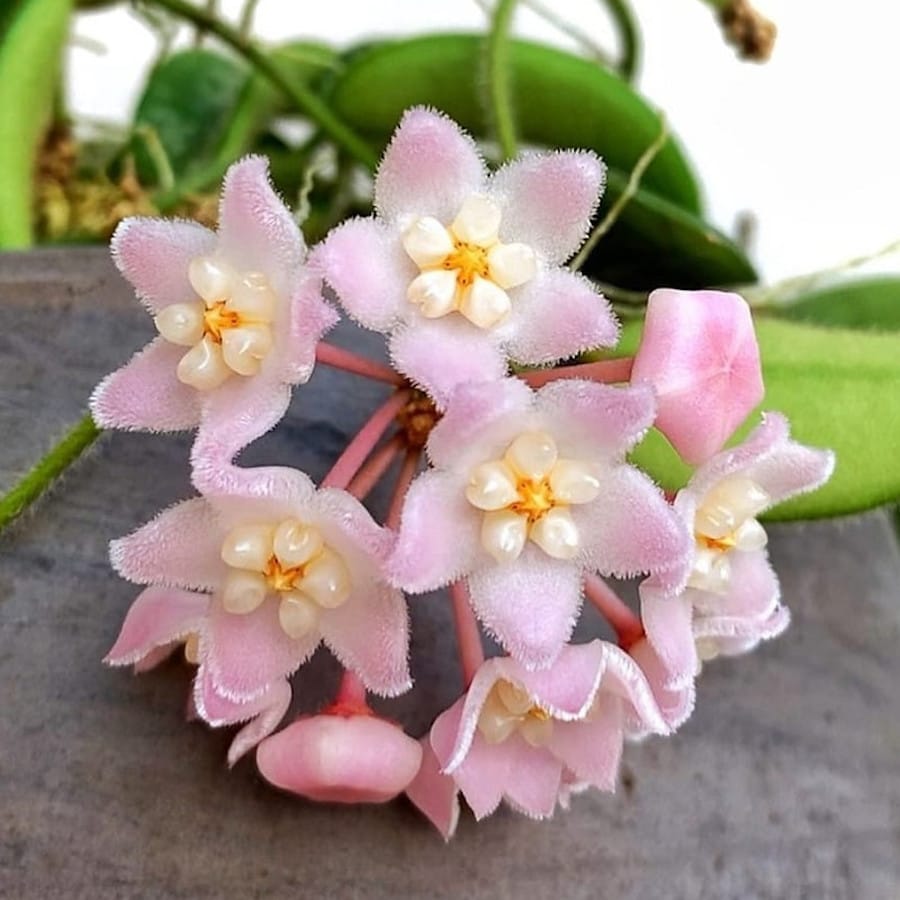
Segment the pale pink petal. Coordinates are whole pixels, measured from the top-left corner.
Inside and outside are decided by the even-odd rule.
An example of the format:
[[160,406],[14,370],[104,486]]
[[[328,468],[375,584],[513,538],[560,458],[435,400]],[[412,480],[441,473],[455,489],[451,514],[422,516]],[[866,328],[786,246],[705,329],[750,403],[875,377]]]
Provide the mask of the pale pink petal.
[[537,392],[537,409],[549,432],[553,434],[564,453],[577,458],[606,460],[621,459],[643,436],[653,421],[656,407],[652,389],[645,385],[623,386],[618,387],[577,379],[561,379],[545,386]]
[[686,579],[693,551],[692,541],[682,520],[673,510],[656,486],[642,473],[633,467],[624,465],[611,468],[603,474],[601,493],[595,501],[570,508],[584,546],[587,565],[605,575],[628,577],[647,572],[658,575],[657,581],[665,592],[672,592],[680,588]]
[[459,794],[455,781],[452,777],[442,774],[439,763],[431,746],[430,740],[427,735],[420,742],[422,749],[422,762],[415,778],[406,789],[406,795],[415,806],[423,813],[442,835],[446,842],[454,836],[458,823],[460,811]]
[[590,281],[580,274],[560,269],[552,269],[541,273],[514,292],[512,310],[507,321],[498,330],[511,358],[522,365],[540,365],[572,357],[589,349],[614,346],[618,339],[619,325],[608,303]]
[[310,265],[321,273],[336,294],[342,306],[351,317],[365,327],[381,332],[388,332],[413,309],[406,296],[407,287],[419,271],[403,249],[397,234],[375,219],[356,218],[345,222],[330,232],[311,254]]
[[94,390],[90,399],[90,410],[95,421],[100,427],[130,430],[175,431],[191,429],[198,424],[200,417],[200,399],[196,390],[178,381],[175,368],[188,349],[174,345],[158,337],[134,355],[128,363],[104,378]]
[[289,708],[292,695],[289,683],[284,680],[276,681],[261,694],[249,701],[238,702],[227,699],[218,693],[207,669],[202,666],[195,679],[192,695],[194,709],[197,715],[213,727],[219,727],[248,722],[233,739],[228,752],[228,762],[231,767],[245,754],[275,729]]
[[622,699],[610,693],[601,691],[587,721],[573,722],[554,721],[552,734],[547,746],[548,750],[573,773],[578,781],[587,783],[601,790],[614,791],[616,783],[623,742]]
[[468,583],[473,609],[489,633],[517,660],[529,669],[544,668],[554,661],[571,635],[581,607],[581,571],[574,562],[553,559],[530,543],[517,560],[509,563],[488,565],[469,575]]
[[[546,748],[536,748],[529,745],[517,734],[501,744],[510,757],[508,773],[503,795],[514,809],[532,818],[540,819],[549,817],[553,814],[560,791],[563,767],[559,760]],[[457,777],[462,790],[462,781],[458,770]],[[467,764],[472,760],[471,752]],[[481,739],[476,737],[476,743]]]
[[634,361],[632,376],[634,382],[645,380],[655,387],[660,403],[656,424],[686,461],[692,464],[701,463],[717,452],[763,397],[764,392],[758,347],[749,306],[738,294],[714,291],[656,290],[649,297],[642,340]]
[[440,468],[453,468],[466,472],[475,465],[502,455],[509,443],[528,426],[527,415],[534,402],[534,394],[524,382],[515,378],[505,378],[498,381],[462,385],[455,391],[444,415],[429,436],[427,450],[431,463]]
[[230,166],[224,178],[219,211],[219,250],[224,258],[239,271],[256,271],[264,274],[278,294],[286,297],[293,288],[293,281],[304,259],[306,250],[302,234],[294,218],[271,186],[268,175],[268,161],[263,156],[248,156]]
[[405,590],[416,593],[442,587],[469,572],[478,559],[486,556],[480,543],[480,512],[469,504],[464,495],[464,482],[452,472],[430,471],[416,477],[407,492],[395,548],[386,569],[392,582]]
[[440,408],[445,407],[454,388],[472,382],[494,382],[503,379],[507,370],[506,360],[495,337],[490,333],[474,326],[461,317],[454,314],[440,319],[426,319],[418,315],[406,325],[393,333],[389,346],[389,353],[394,367],[415,385],[428,393]]
[[229,473],[221,476],[220,483],[224,485],[222,491],[204,490],[222,526],[222,535],[234,527],[256,521],[270,521],[274,519],[296,517],[307,519],[316,510],[316,487],[305,473],[288,467],[272,466],[247,468],[231,467]]
[[177,220],[173,221],[154,218],[128,217],[119,224],[111,239],[111,250],[114,262],[125,278],[132,284],[143,303],[152,314],[173,303],[193,301],[197,296],[188,279],[188,267],[193,258],[210,254],[216,247],[216,237],[212,232],[197,223]]
[[211,601],[208,625],[201,646],[201,653],[218,693],[227,699],[238,701],[252,700],[262,694],[271,684],[292,674],[314,651],[320,640],[320,635],[315,631],[301,639],[292,639],[282,630],[278,618],[278,603],[268,599],[254,612],[244,615],[227,613],[218,599]]
[[277,377],[280,381],[292,384],[305,383],[311,376],[315,365],[317,344],[339,319],[337,312],[323,300],[321,279],[307,270],[296,276],[287,301],[285,314],[279,322],[279,331],[275,336],[275,346],[272,357],[277,361]]
[[[363,555],[358,564],[372,567],[376,564],[380,567],[394,547],[393,535],[389,530],[378,525],[364,505],[346,490],[323,488],[309,495],[309,499],[298,497],[297,508],[310,507],[316,522],[323,531],[327,542],[339,549],[346,556]],[[373,571],[373,578],[378,574]]]
[[407,611],[402,592],[374,579],[370,583],[356,584],[348,600],[338,608],[322,611],[319,624],[324,641],[343,665],[358,675],[369,691],[385,696],[395,696],[408,690],[412,685],[407,661],[409,640]]
[[172,645],[183,640],[190,634],[200,630],[210,601],[208,595],[168,587],[152,586],[144,590],[131,605],[116,642],[103,661],[112,666],[134,665],[146,659],[157,650],[166,649],[166,657],[171,651]]
[[728,556],[731,572],[728,594],[722,595],[689,588],[687,593],[699,613],[706,616],[721,616],[759,620],[767,618],[777,607],[781,593],[777,576],[769,561],[765,550],[751,552],[732,551]]
[[419,742],[408,736],[396,725],[373,716],[349,716],[320,715],[301,719],[261,743],[257,750],[257,764],[262,775],[275,786],[317,801],[351,803],[363,802],[378,803],[392,799],[404,790],[415,777],[421,764],[422,752]]
[[791,619],[789,608],[779,605],[769,617],[763,620],[730,619],[703,620],[698,631],[698,637],[715,640],[718,652],[722,655],[733,656],[742,654],[754,649],[762,641],[770,640],[781,635],[789,626]]
[[501,239],[505,242],[521,242],[531,245],[547,262],[561,264],[574,254],[587,235],[605,184],[606,166],[596,155],[589,151],[573,151],[569,150],[542,154],[528,153],[502,167],[490,179],[491,194],[502,205]]
[[[691,716],[695,703],[695,683],[693,679],[688,680],[679,688],[670,688],[670,673],[647,640],[641,640],[629,649],[629,653],[642,670],[651,689],[658,710],[670,731],[675,731]],[[644,717],[637,715],[631,717],[632,721],[626,724],[627,733],[633,737],[641,737],[657,730],[643,722]]]
[[251,377],[234,375],[219,388],[210,392],[204,399],[201,422],[191,453],[192,480],[196,488],[205,493],[222,491],[233,474],[229,471],[230,465],[239,452],[252,442],[273,428],[283,417],[290,403],[291,387],[262,373]]
[[641,617],[648,640],[654,649],[667,673],[665,685],[677,687],[694,679],[699,667],[692,625],[693,614],[690,596],[693,592],[689,588],[684,594],[666,597],[661,591],[653,590],[641,585]]
[[457,124],[442,114],[420,106],[405,112],[379,166],[375,182],[375,205],[379,215],[391,222],[405,216],[432,216],[443,222],[452,222],[465,200],[483,186],[486,174],[483,162],[473,141]]
[[132,668],[135,674],[142,674],[151,670],[170,658],[177,649],[183,645],[181,641],[176,641],[171,643],[161,646],[149,651],[146,655],[135,661]]
[[153,519],[128,536],[112,541],[110,545],[110,559],[113,567],[123,578],[139,584],[155,583],[189,589],[211,591],[218,587],[225,573],[225,566],[220,557],[221,542],[224,535],[212,508],[206,500],[198,498],[179,503],[161,512]]

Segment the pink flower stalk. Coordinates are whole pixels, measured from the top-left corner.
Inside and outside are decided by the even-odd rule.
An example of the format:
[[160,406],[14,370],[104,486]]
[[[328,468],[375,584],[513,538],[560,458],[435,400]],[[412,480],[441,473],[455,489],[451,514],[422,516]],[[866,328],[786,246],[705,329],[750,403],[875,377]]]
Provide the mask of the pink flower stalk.
[[454,394],[445,415],[431,433],[426,449],[433,467],[411,484],[404,506],[397,541],[388,569],[394,583],[409,591],[422,593],[465,577],[475,614],[511,655],[529,669],[550,666],[571,634],[580,608],[584,572],[623,576],[652,571],[670,592],[679,589],[686,575],[691,543],[686,529],[653,482],[623,459],[654,419],[654,400],[650,386],[616,387],[576,380],[558,381],[535,392],[513,377],[492,383],[462,385]]
[[691,681],[699,670],[700,660],[744,652],[781,633],[789,622],[789,611],[780,605],[780,588],[766,551],[767,534],[755,517],[790,497],[813,490],[828,480],[834,468],[833,452],[806,447],[790,439],[788,422],[781,414],[769,412],[742,445],[720,452],[698,468],[688,485],[678,493],[673,506],[694,537],[691,572],[684,590],[675,597],[662,596],[655,578],[641,584],[642,617],[647,637],[669,674],[668,687],[676,689]]
[[[492,813],[503,798],[515,809],[536,819],[551,816],[558,802],[568,803],[571,794],[588,785],[607,791],[614,790],[625,736],[669,732],[645,676],[629,655],[611,644],[597,640],[586,645],[565,647],[551,668],[531,672],[510,658],[492,658],[479,669],[467,693],[437,718],[430,732],[431,749],[443,775],[450,777],[479,820]],[[448,838],[455,824],[447,783],[441,781],[428,762],[406,793]]]
[[[179,647],[183,646],[186,659],[193,664],[199,664],[199,637],[209,613],[210,596],[170,587],[154,586],[146,589],[133,603],[115,645],[104,660],[111,666],[133,665],[135,672],[144,672],[161,663]],[[288,709],[292,697],[287,681],[275,682],[256,697],[242,701],[229,700],[218,693],[211,682],[208,671],[201,670],[195,679],[191,703],[191,710],[215,728],[247,722],[233,739],[228,752],[228,765],[233,765],[250,749],[277,726]]]
[[525,155],[489,176],[474,142],[450,119],[426,108],[407,110],[381,162],[375,181],[375,217],[353,219],[336,228],[314,252],[313,259],[348,313],[363,326],[390,335],[390,351],[395,367],[443,405],[455,385],[467,381],[489,381],[505,376],[509,359],[521,364],[540,365],[571,357],[586,349],[615,344],[619,328],[607,303],[587,279],[561,267],[583,242],[604,185],[605,167],[594,155],[584,150]]
[[659,407],[655,425],[669,440],[681,456],[692,465],[701,463],[717,452],[763,398],[764,392],[759,352],[749,306],[738,294],[715,291],[682,291],[665,289],[654,291],[649,297],[643,335],[632,369],[632,382],[647,381],[655,387]]
[[180,610],[187,604],[191,611],[190,632],[198,636],[199,681],[205,686],[195,698],[198,712],[208,720],[222,716],[205,715],[214,705],[208,690],[215,692],[216,700],[244,705],[278,688],[324,642],[347,668],[356,673],[370,691],[390,696],[405,692],[411,685],[407,664],[408,626],[404,597],[381,574],[392,541],[389,532],[379,527],[356,499],[340,489],[316,489],[306,475],[286,468],[246,469],[246,492],[189,500],[168,509],[128,537],[112,542],[112,564],[122,576],[137,583],[154,585],[139,597],[108,660],[119,664],[132,662],[136,649],[160,646],[158,623],[180,622],[174,636],[186,633]]
[[160,335],[97,386],[91,399],[91,412],[101,427],[173,432],[200,426],[200,436],[226,446],[230,457],[278,422],[288,406],[292,386],[307,381],[314,367],[317,341],[336,322],[336,314],[321,297],[321,279],[304,266],[306,248],[298,226],[269,183],[267,160],[250,156],[229,167],[224,183],[217,234],[193,222],[140,218],[125,219],[112,238],[112,256],[153,317]]
[[318,715],[301,718],[277,734],[264,740],[257,748],[256,759],[261,774],[275,786],[315,801],[346,803],[383,803],[397,796],[410,784],[420,767],[422,752],[419,742],[405,734],[397,724],[368,713],[345,715],[326,712]]

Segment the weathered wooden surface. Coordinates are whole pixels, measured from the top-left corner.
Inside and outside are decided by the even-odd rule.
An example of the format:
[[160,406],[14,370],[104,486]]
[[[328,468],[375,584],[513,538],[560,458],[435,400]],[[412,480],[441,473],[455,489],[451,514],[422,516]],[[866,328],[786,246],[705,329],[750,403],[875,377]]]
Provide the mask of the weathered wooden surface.
[[[449,847],[403,802],[372,808],[334,808],[307,804],[267,789],[248,760],[229,773],[223,763],[228,737],[182,720],[189,669],[175,662],[141,678],[100,665],[136,590],[110,573],[105,544],[188,493],[185,437],[122,435],[109,436],[41,507],[0,541],[0,897],[17,898],[489,897],[628,898],[840,898],[897,900],[900,887],[900,559],[886,520],[879,514],[841,523],[772,529],[771,549],[795,623],[786,636],[749,657],[712,664],[702,679],[698,711],[678,736],[627,748],[624,781],[616,796],[582,795],[571,812],[543,825],[504,812],[477,826],[467,815]],[[90,388],[150,335],[150,323],[98,250],[0,257],[0,486],[7,486],[35,455],[80,415]],[[246,455],[248,463],[285,462],[321,475],[348,433],[370,411],[380,391],[357,379],[322,370],[295,400],[289,421]],[[413,599],[413,666],[422,687],[387,707],[417,734],[458,689],[445,605],[438,596]],[[298,679],[298,705],[310,708],[335,680],[335,667],[322,652]],[[588,616],[582,637],[598,627]]]

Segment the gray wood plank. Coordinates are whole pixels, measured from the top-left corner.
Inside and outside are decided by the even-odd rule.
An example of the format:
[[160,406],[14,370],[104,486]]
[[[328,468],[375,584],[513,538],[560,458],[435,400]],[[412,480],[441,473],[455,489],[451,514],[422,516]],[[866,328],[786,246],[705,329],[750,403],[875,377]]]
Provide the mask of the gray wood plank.
[[[189,668],[175,661],[141,678],[100,665],[135,591],[108,570],[106,543],[188,493],[187,438],[117,434],[105,437],[55,492],[0,541],[0,896],[12,898],[490,897],[633,898],[857,898],[893,900],[900,896],[900,558],[887,521],[880,513],[842,522],[771,528],[771,550],[795,621],[787,635],[750,656],[709,665],[700,685],[698,712],[676,737],[627,747],[623,782],[616,794],[577,797],[571,812],[543,824],[502,812],[478,826],[467,816],[448,847],[404,801],[367,809],[311,805],[266,788],[248,760],[229,773],[223,761],[229,735],[182,721]],[[0,486],[6,487],[49,442],[79,417],[92,384],[146,341],[152,326],[99,249],[0,256]],[[292,463],[320,477],[348,435],[378,400],[379,388],[321,368],[307,389],[298,393],[286,424],[246,453],[246,463]],[[458,690],[446,603],[439,595],[413,599],[413,667],[420,684],[412,694],[383,706],[417,734]],[[297,709],[312,709],[336,680],[336,666],[321,652],[297,679]],[[338,338],[377,354],[380,340],[343,328]],[[598,621],[587,614],[579,636],[598,634]]]

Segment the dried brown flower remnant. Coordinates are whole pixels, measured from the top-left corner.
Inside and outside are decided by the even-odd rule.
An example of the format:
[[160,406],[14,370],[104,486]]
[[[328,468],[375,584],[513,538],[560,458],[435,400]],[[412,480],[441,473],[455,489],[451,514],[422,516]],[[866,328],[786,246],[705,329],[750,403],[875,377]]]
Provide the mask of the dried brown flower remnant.
[[771,55],[777,34],[777,26],[751,6],[748,0],[731,0],[720,8],[719,20],[727,39],[737,50],[741,58],[757,62],[765,62]]

